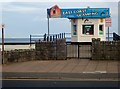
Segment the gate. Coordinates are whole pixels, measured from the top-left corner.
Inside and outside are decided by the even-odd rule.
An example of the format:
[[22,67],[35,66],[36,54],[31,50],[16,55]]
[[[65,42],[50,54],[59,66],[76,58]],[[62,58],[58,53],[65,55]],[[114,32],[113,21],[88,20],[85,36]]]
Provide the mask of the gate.
[[66,43],[67,45],[67,58],[77,58],[80,59],[78,58],[83,59],[91,59],[92,57],[92,43],[90,42],[68,42]]

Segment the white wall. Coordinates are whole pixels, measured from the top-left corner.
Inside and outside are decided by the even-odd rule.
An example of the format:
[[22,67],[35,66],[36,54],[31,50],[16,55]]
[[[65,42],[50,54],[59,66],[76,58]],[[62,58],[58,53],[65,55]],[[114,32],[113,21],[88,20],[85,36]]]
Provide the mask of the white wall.
[[[76,42],[74,41],[79,42],[92,42],[92,38],[101,38],[101,41],[106,41],[106,31],[105,24],[105,20],[104,18],[102,23],[100,19],[87,19],[90,21],[85,22],[84,23],[85,19],[78,19],[77,24],[77,35],[75,39],[75,36],[72,35],[72,42]],[[88,35],[82,34],[82,25],[92,25],[90,24],[94,24],[94,35]],[[104,29],[103,32],[104,30],[104,35],[102,36],[99,35],[99,25],[104,25]],[[72,27],[72,22],[71,25]],[[71,28],[71,30],[72,30],[72,29]]]

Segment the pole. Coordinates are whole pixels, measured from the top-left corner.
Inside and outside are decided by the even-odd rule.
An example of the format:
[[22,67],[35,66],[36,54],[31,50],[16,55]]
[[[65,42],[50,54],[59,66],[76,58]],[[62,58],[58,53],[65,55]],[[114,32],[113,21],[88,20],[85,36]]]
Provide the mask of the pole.
[[4,64],[4,25],[2,25],[2,64]]
[[109,40],[109,26],[108,28],[108,42]]
[[48,18],[48,40],[49,38],[49,16]]

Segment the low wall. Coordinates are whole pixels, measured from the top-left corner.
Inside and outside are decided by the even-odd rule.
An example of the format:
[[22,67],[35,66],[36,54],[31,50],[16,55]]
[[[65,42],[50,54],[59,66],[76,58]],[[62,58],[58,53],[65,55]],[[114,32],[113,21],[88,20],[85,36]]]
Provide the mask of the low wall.
[[36,59],[41,60],[52,60],[50,59],[55,60],[65,60],[67,58],[66,53],[66,40],[64,39],[59,39],[56,41],[45,41],[39,42],[41,41],[36,42],[35,46],[36,52]]
[[35,49],[15,49],[17,50],[5,51],[4,52],[4,61],[5,63],[10,62],[16,62],[23,61],[34,60],[35,58]]
[[4,63],[11,62],[27,61],[34,60],[65,60],[67,58],[66,53],[66,40],[64,39],[59,39],[56,41],[39,41],[35,43],[35,49],[17,49],[8,51],[4,51]]
[[120,41],[100,41],[100,39],[93,39],[92,42],[92,59],[98,59],[113,60],[120,60]]

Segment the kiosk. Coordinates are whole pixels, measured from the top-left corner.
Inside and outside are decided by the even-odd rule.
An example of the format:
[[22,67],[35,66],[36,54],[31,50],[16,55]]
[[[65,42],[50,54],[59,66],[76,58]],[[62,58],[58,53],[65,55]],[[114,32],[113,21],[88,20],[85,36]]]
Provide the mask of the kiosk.
[[47,9],[48,18],[67,18],[71,20],[71,41],[74,42],[92,42],[92,38],[100,38],[101,41],[106,41],[106,32],[105,23],[105,19],[110,17],[110,15],[109,8],[82,8],[65,9],[61,9],[56,5],[54,6],[49,9]]

